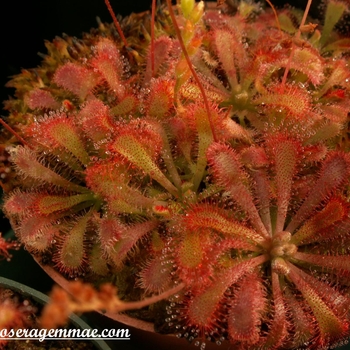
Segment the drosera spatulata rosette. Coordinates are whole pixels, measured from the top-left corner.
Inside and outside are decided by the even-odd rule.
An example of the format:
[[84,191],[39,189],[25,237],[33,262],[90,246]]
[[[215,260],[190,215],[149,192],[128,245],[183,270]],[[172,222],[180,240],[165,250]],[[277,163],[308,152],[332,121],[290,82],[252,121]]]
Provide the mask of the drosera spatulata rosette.
[[343,343],[349,335],[349,292],[350,254],[349,188],[350,165],[347,123],[350,103],[348,56],[350,41],[333,30],[347,8],[343,1],[327,0],[324,24],[306,22],[306,15],[292,8],[275,11],[242,0],[236,8],[222,5],[219,9],[207,9],[205,3],[183,0],[174,7],[161,6],[150,23],[148,14],[123,19],[120,30],[100,22],[98,30],[78,40],[66,37],[47,45],[49,51],[40,69],[24,71],[8,84],[17,88],[16,98],[4,104],[10,114],[6,122],[21,142],[5,141],[16,174],[3,206],[19,239],[33,255],[53,259],[56,269],[68,277],[91,281],[114,281],[124,299],[138,299],[167,291],[183,283],[184,289],[158,306],[167,316],[155,322],[167,324],[168,332],[187,338],[203,349],[206,341],[229,342],[237,349],[318,349]]

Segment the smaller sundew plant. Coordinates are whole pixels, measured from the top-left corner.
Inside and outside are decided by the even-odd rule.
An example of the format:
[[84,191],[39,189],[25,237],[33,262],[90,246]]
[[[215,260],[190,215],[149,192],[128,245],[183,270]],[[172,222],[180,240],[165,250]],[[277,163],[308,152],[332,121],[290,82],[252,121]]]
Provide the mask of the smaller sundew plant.
[[56,269],[69,277],[92,281],[114,281],[126,300],[161,293],[181,285],[182,290],[158,306],[167,316],[154,322],[167,324],[167,332],[188,338],[204,350],[205,341],[230,342],[236,349],[317,349],[339,344],[349,336],[349,306],[350,243],[349,192],[350,161],[347,127],[350,102],[348,56],[350,40],[332,30],[348,7],[343,1],[328,0],[323,25],[306,22],[307,9],[304,14],[292,8],[265,10],[252,3],[241,1],[237,8],[207,9],[205,3],[183,0],[174,8],[169,4],[158,9],[156,19],[154,1],[151,22],[147,16],[133,15],[114,26],[104,24],[81,39],[66,37],[47,44],[49,52],[40,68],[23,72],[8,84],[17,88],[16,98],[4,104],[10,114],[5,125],[12,135],[2,134],[14,171],[5,188],[9,188],[3,208],[20,240],[33,255],[52,260]]

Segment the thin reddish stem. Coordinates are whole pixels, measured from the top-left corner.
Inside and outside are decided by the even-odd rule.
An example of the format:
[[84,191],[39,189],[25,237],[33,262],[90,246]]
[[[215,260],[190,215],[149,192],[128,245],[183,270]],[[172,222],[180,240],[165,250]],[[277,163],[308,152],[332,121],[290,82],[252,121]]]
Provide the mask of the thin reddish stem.
[[[293,40],[292,42],[291,53],[288,60],[287,64],[282,80],[282,93],[283,93],[288,74],[290,69],[291,63],[291,62],[295,48],[295,44]],[[295,38],[296,40],[300,39],[301,33],[301,29],[304,25],[309,11],[312,3],[312,0],[308,0],[308,2],[305,9],[302,20],[301,22]]]
[[116,28],[126,48],[127,47],[129,46],[123,32],[118,20],[117,19],[114,12],[109,0],[105,0],[105,3],[112,18]]
[[153,296],[140,301],[138,301],[123,303],[122,310],[123,311],[128,310],[139,309],[146,306],[153,304],[162,300],[164,300],[177,293],[184,289],[185,285],[184,283],[180,283],[180,284],[158,295]]
[[272,10],[274,14],[276,20],[277,26],[279,30],[280,34],[281,33],[281,29],[280,24],[278,17],[277,12],[274,6],[270,1],[271,0],[266,0],[267,4],[268,3]]
[[210,111],[209,104],[205,91],[193,66],[187,51],[184,43],[182,37],[179,27],[176,20],[174,12],[172,6],[171,0],[166,0],[169,11],[170,16],[173,23],[177,38],[178,38],[180,46],[188,65],[191,72],[200,90],[208,116],[209,121],[213,136],[214,141],[217,142],[216,136],[214,132],[214,129],[213,124],[211,119],[211,115]]
[[154,48],[155,34],[154,30],[155,22],[155,18],[156,4],[156,0],[152,0],[152,8],[151,27],[151,61],[152,77],[154,77],[155,71],[155,59],[154,55],[155,47]]
[[308,14],[309,11],[312,3],[312,0],[308,0],[308,2],[301,22],[299,28],[297,35],[297,39],[299,39],[301,34],[301,29],[304,25],[306,21]]
[[25,145],[32,149],[32,146],[21,137],[16,131],[1,118],[0,119],[0,124],[12,134],[24,145]]

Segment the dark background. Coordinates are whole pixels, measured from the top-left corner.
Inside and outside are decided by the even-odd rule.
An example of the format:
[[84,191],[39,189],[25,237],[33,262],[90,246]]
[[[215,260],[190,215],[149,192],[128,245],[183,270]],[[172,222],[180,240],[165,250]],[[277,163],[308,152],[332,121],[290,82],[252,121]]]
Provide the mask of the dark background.
[[[7,0],[0,3],[0,73],[1,101],[8,98],[9,94],[12,94],[12,89],[4,88],[4,84],[8,81],[9,76],[19,73],[21,68],[33,68],[40,64],[41,58],[36,54],[39,52],[46,53],[46,49],[44,45],[44,40],[52,40],[55,36],[59,36],[63,33],[73,36],[80,37],[82,32],[91,30],[89,29],[97,26],[96,17],[100,17],[103,22],[112,22],[111,18],[105,5],[104,0],[35,0],[25,1]],[[151,0],[133,0],[129,1],[111,0],[111,4],[116,14],[120,14],[124,16],[133,12],[138,12],[150,9]]]

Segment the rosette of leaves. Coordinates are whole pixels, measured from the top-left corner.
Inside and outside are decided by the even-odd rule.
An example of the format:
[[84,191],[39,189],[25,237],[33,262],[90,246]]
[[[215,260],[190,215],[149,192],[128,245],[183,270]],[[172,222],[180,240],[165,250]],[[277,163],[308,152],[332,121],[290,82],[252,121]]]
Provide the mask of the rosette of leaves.
[[[57,269],[70,277],[99,276],[104,280],[115,280],[124,297],[129,298],[163,292],[184,282],[185,288],[162,306],[168,315],[165,319],[170,331],[186,337],[204,348],[203,341],[229,341],[239,348],[319,348],[340,342],[349,335],[349,302],[350,242],[348,193],[350,168],[346,130],[349,99],[347,56],[350,41],[333,32],[333,27],[347,8],[341,1],[329,1],[323,26],[305,23],[306,17],[291,8],[275,12],[241,1],[236,11],[205,10],[203,2],[182,1],[175,10],[163,8],[154,24],[155,34],[136,38],[134,31],[121,42],[111,30],[87,37],[80,43],[69,38],[56,42],[57,52],[52,47],[37,77],[25,71],[11,83],[18,88],[18,99],[8,103],[9,123],[20,135],[23,145],[13,145],[9,150],[19,185],[7,195],[4,209],[21,241],[33,255],[51,257]],[[25,120],[20,126],[18,117]]]

